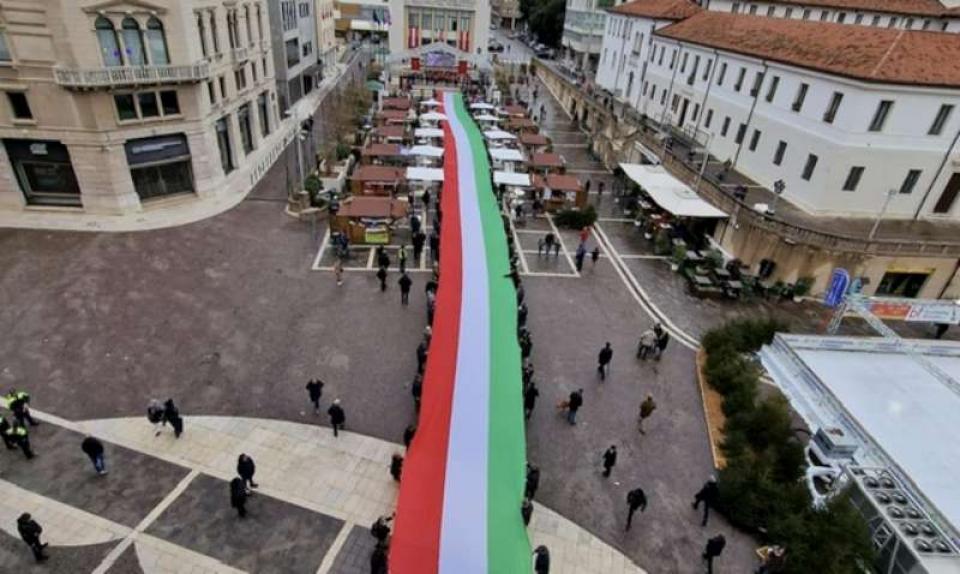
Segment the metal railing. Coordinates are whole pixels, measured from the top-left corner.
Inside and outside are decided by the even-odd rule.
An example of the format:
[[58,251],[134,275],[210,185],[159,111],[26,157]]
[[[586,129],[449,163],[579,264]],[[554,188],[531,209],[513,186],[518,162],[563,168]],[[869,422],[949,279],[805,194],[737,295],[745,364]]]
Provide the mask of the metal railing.
[[[943,257],[960,257],[960,242],[945,240],[927,240],[868,238],[825,231],[809,227],[779,217],[757,212],[747,203],[733,196],[732,192],[720,187],[705,177],[700,183],[698,193],[716,206],[733,215],[741,225],[745,223],[774,234],[789,242],[862,255],[873,255]],[[599,100],[582,92],[576,83],[553,67],[535,58],[536,66],[566,84],[567,88],[578,93],[582,104],[588,105],[595,120],[597,115],[603,116],[602,125],[606,126],[615,123],[633,122],[640,131],[638,138],[649,148],[662,151],[663,141],[655,138],[656,124],[649,118],[645,127],[631,108],[618,118]],[[661,158],[662,164],[673,175],[693,188],[697,179],[699,166],[692,166],[668,151]]]
[[74,69],[59,67],[54,69],[55,80],[58,85],[68,88],[85,88],[90,89],[170,83],[188,83],[204,81],[210,77],[209,63],[204,62],[186,65],[154,65],[130,67],[110,67],[91,69]]

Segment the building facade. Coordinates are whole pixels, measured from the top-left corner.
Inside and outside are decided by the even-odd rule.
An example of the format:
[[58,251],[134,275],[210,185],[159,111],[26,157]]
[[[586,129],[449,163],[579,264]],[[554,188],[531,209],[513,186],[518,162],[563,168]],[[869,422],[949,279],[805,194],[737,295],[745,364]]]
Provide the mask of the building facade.
[[276,103],[267,7],[263,1],[231,2],[208,0],[51,0],[40,4],[6,3],[0,8],[0,75],[4,102],[0,116],[0,210],[51,210],[97,214],[121,214],[141,211],[147,204],[171,196],[212,197],[222,192],[228,179],[279,125]]
[[336,30],[336,12],[334,0],[315,0],[316,8],[316,33],[319,63],[321,67],[322,76],[326,77],[333,73],[337,57],[337,46],[335,34]]
[[268,3],[270,7],[270,35],[273,47],[273,55],[280,112],[284,113],[305,95],[313,91],[322,79],[322,67],[318,65],[320,52],[318,41],[318,19],[315,0],[275,0]]
[[493,23],[504,29],[512,30],[517,29],[519,21],[522,17],[519,0],[492,0],[491,5],[492,17]]
[[606,10],[622,4],[624,0],[567,0],[562,39],[562,45],[568,59],[572,60],[581,70],[591,75],[596,71],[603,41],[606,23]]
[[808,2],[788,0],[775,2],[723,0],[707,0],[705,6],[708,10],[771,17],[912,30],[960,32],[960,3],[953,0],[942,4],[939,0],[912,0],[908,2],[860,2],[844,0],[832,0]]
[[391,57],[403,59],[405,55],[431,44],[442,43],[461,53],[479,56],[487,53],[491,13],[490,3],[486,0],[448,0],[440,3],[430,0],[390,0],[389,45]]

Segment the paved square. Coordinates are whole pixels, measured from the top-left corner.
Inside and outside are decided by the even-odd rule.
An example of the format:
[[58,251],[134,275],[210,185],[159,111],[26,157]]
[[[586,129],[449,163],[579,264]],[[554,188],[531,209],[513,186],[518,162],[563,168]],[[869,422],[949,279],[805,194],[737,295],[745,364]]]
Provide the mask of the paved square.
[[265,574],[314,574],[344,523],[340,520],[257,493],[250,497],[247,504],[248,516],[241,520],[229,503],[229,483],[201,474],[194,479],[180,497],[175,500],[148,529],[147,533],[217,559],[238,569]]
[[[94,545],[48,548],[46,553],[51,557],[42,564],[36,563],[31,550],[23,541],[0,530],[0,572],[7,574],[73,574],[90,572],[94,570],[116,543],[114,542]],[[110,574],[135,574],[134,570],[118,571]],[[45,541],[43,534],[40,539]]]
[[375,540],[367,527],[356,525],[351,528],[347,538],[337,555],[329,574],[368,574],[370,570],[370,557],[375,547]]

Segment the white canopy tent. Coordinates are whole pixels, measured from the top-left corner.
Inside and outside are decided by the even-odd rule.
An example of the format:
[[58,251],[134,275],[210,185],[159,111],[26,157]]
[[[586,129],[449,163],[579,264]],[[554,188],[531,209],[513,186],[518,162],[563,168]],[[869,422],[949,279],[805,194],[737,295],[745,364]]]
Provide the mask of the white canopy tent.
[[442,138],[444,135],[444,130],[437,128],[417,128],[414,132],[414,138]]
[[441,102],[431,98],[431,99],[426,100],[421,102],[420,105],[424,107],[437,107],[441,105]]
[[495,106],[491,104],[483,102],[478,102],[469,105],[471,110],[494,110]]
[[425,145],[416,145],[404,151],[406,155],[420,156],[432,158],[442,158],[444,151],[444,149],[440,147]]
[[496,161],[503,162],[507,161],[510,162],[520,162],[524,161],[524,155],[518,150],[510,148],[490,148],[489,151],[491,158]]
[[661,166],[621,163],[620,166],[630,179],[642,187],[645,192],[663,209],[678,217],[717,218],[726,218],[727,214],[704,200],[691,188],[670,174]]
[[515,135],[505,131],[499,130],[489,130],[484,132],[484,136],[488,139],[493,140],[514,140],[518,138]]
[[444,170],[438,168],[416,167],[408,167],[406,173],[406,180],[411,181],[436,182],[442,182],[444,178]]
[[444,114],[436,112],[428,112],[420,115],[420,121],[443,121],[447,120],[447,116]]
[[477,116],[475,119],[480,122],[497,122],[502,121],[502,119],[487,113]]
[[503,184],[508,186],[521,187],[531,187],[531,180],[529,174],[524,173],[501,171],[494,171],[494,183],[498,185]]

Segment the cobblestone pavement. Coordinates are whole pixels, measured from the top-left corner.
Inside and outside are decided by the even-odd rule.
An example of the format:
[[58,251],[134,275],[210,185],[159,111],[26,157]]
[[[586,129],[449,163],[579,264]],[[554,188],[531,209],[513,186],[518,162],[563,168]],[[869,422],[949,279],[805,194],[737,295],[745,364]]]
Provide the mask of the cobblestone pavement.
[[[168,429],[156,436],[149,422],[139,417],[73,422],[36,412],[43,424],[33,429],[36,458],[27,462],[15,451],[1,455],[4,467],[0,475],[0,571],[145,573],[234,573],[239,572],[345,574],[368,571],[373,539],[367,528],[378,516],[392,512],[398,488],[387,472],[391,455],[403,447],[347,431],[337,439],[326,429],[315,425],[235,417],[186,417],[185,433],[177,440]],[[534,544],[548,544],[561,565],[556,573],[643,574],[625,556],[559,515],[538,504],[529,530]],[[229,505],[229,481],[235,474],[236,457],[243,451],[256,460],[258,487],[247,503],[248,516],[241,520]],[[50,561],[40,568],[16,533],[16,516],[27,511],[44,527],[43,540],[49,543]],[[104,441],[108,475],[98,477],[75,440],[88,433]],[[41,476],[22,487],[11,479],[36,472]],[[60,477],[42,476],[51,467],[61,469]],[[75,488],[79,493],[50,488],[51,483]]]

